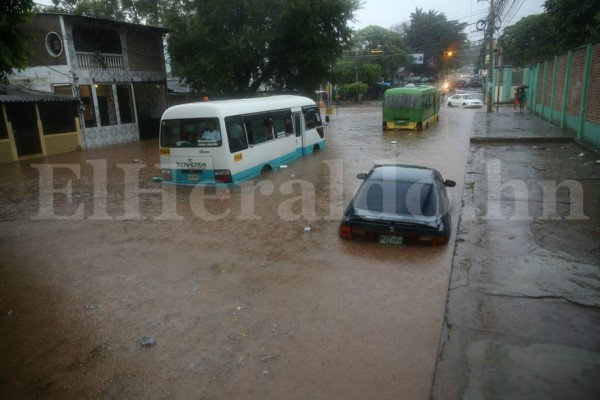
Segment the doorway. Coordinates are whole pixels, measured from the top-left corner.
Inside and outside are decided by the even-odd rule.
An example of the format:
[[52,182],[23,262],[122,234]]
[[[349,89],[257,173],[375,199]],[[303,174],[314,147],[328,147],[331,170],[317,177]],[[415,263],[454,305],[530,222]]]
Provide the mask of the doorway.
[[14,138],[17,150],[18,157],[37,155],[42,155],[42,149],[40,135],[37,128],[37,117],[36,108],[34,103],[11,103],[6,105],[6,109],[8,118],[12,125]]

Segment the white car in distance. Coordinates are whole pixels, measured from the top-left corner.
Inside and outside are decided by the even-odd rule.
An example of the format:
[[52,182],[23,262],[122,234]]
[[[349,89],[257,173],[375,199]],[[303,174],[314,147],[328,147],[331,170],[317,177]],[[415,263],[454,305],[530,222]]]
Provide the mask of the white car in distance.
[[474,96],[470,94],[461,93],[459,94],[455,94],[448,98],[447,105],[449,107],[457,106],[461,106],[466,108],[477,107],[483,107],[483,102]]

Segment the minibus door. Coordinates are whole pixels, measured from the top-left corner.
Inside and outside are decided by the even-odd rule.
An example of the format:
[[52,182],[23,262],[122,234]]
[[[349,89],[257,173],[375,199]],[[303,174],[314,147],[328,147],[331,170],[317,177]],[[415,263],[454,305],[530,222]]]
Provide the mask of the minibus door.
[[299,156],[304,154],[304,148],[305,128],[302,122],[302,112],[294,112],[293,114],[295,130],[296,138],[296,154]]

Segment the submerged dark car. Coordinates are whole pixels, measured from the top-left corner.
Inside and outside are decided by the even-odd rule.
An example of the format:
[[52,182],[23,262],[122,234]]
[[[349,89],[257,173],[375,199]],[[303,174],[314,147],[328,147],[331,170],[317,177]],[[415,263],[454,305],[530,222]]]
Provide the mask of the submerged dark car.
[[339,234],[341,238],[375,241],[380,243],[403,244],[446,245],[451,235],[450,201],[445,187],[454,187],[456,183],[450,180],[444,180],[437,170],[425,166],[395,165],[375,165],[368,174],[361,173],[356,176],[364,180],[349,204],[340,223]]

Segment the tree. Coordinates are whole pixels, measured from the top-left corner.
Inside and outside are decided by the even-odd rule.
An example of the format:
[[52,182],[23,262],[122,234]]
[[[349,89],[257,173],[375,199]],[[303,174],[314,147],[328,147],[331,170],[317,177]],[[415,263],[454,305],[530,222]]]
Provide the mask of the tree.
[[26,38],[19,29],[18,25],[24,22],[31,17],[34,6],[33,0],[5,0],[0,3],[0,82],[7,83],[8,75],[12,73],[13,68],[20,69],[24,69],[27,64],[27,59],[30,53],[27,46]]
[[53,6],[46,9],[49,11],[66,11],[75,14],[98,18],[110,19],[135,23],[143,23],[156,26],[160,26],[163,22],[166,14],[182,9],[181,0],[52,0]]
[[[379,66],[382,74],[377,77],[382,77],[387,81],[392,81],[399,68],[406,65],[410,61],[404,39],[402,35],[393,31],[376,26],[369,26],[355,33],[352,42],[357,53],[369,54],[369,57],[365,60],[367,63],[374,64]],[[381,56],[372,56],[370,53],[375,49],[382,50]],[[367,81],[367,83],[372,83],[375,81]]]
[[600,41],[600,4],[595,0],[547,0],[544,4],[545,12],[537,15],[531,15],[506,28],[498,40],[505,60],[515,66],[522,66],[543,61],[555,55],[588,43]]
[[558,50],[555,31],[551,24],[551,20],[547,14],[538,14],[525,17],[515,24],[507,27],[498,39],[498,44],[502,51],[502,55],[504,60],[504,64],[511,64],[516,67],[523,66],[533,63],[540,62],[554,55]]
[[262,87],[278,90],[297,90],[310,92],[329,76],[330,67],[340,54],[352,34],[346,23],[353,18],[353,13],[358,7],[358,0],[194,0],[189,3],[189,10],[167,21],[167,26],[175,31],[168,37],[168,47],[175,72],[198,90],[207,91],[253,92]]
[[425,60],[424,66],[414,66],[412,69],[419,73],[425,73],[429,72],[433,75],[442,72],[447,69],[458,66],[458,58],[454,57],[448,57],[444,58],[444,52],[451,50],[455,52],[460,52],[467,42],[467,36],[464,30],[468,24],[455,21],[448,21],[445,14],[431,10],[425,13],[421,9],[416,8],[415,12],[410,14],[410,26],[405,30],[406,34],[406,42],[408,47],[412,53],[423,53]]
[[584,44],[596,42],[600,40],[600,3],[596,0],[547,0],[544,4],[545,13],[548,17],[553,30],[558,52],[564,51]]
[[126,16],[121,6],[121,2],[118,0],[52,0],[54,7],[49,8],[48,11],[66,11],[74,14],[98,18],[109,19],[119,21],[126,21]]

